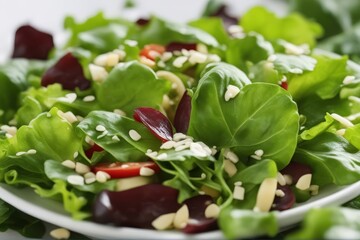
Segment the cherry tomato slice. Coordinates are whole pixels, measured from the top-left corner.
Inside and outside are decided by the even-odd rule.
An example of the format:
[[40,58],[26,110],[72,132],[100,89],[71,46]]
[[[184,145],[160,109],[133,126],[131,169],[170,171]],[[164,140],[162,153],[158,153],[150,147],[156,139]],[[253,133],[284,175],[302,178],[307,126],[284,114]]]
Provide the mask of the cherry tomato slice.
[[160,171],[160,170],[159,166],[155,163],[151,161],[146,161],[148,162],[127,162],[121,163],[123,162],[111,163],[101,163],[94,166],[92,170],[96,173],[96,172],[101,171],[108,173],[111,177],[112,178],[125,178],[129,177],[140,176],[140,170],[142,167],[146,167],[152,169],[156,173]]
[[159,55],[163,54],[165,51],[165,47],[161,45],[155,44],[148,44],[143,47],[140,52],[140,56],[143,56],[149,59],[154,60],[155,60],[156,56]]

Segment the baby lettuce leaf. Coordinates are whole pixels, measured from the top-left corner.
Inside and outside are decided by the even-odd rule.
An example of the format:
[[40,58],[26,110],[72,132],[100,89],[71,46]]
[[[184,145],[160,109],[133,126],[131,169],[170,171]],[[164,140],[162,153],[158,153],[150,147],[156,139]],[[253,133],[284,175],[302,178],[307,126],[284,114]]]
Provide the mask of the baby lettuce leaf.
[[202,30],[210,34],[214,37],[215,37],[217,41],[221,44],[225,44],[229,41],[229,36],[226,31],[223,22],[220,18],[214,17],[205,17],[198,19],[189,23],[189,26],[191,26]]
[[[258,149],[264,150],[264,158],[274,159],[280,169],[287,165],[291,158],[295,150],[299,125],[299,118],[296,105],[292,100],[290,94],[280,87],[273,84],[261,83],[255,83],[248,85],[249,81],[244,74],[233,66],[223,63],[211,65],[205,69],[201,79],[192,99],[192,109],[189,126],[188,134],[204,142],[209,146],[226,147],[231,148],[239,155],[246,158],[251,155]],[[237,86],[241,91],[234,99],[230,99],[228,102],[224,100],[224,95],[229,84]],[[287,142],[282,140],[287,138]]]
[[261,35],[255,33],[251,33],[240,39],[235,38],[230,40],[226,52],[226,60],[227,62],[236,66],[242,70],[246,71],[248,62],[255,64],[259,62],[268,58],[268,56],[274,53],[274,50],[271,44],[264,39]]
[[229,207],[222,210],[219,217],[218,221],[220,228],[223,232],[226,238],[231,239],[236,239],[240,238],[242,239],[264,235],[273,236],[278,232],[278,226],[276,217],[274,213],[255,212],[251,210],[236,209]]
[[71,36],[68,41],[67,44],[68,47],[82,47],[90,50],[94,52],[99,53],[110,51],[118,47],[121,42],[128,32],[128,29],[134,26],[134,25],[120,18],[114,19],[107,18],[100,12],[95,15],[82,22],[77,23],[73,17],[67,16],[64,21],[64,28],[71,32]]
[[292,94],[293,98],[297,101],[306,97],[312,94],[317,94],[320,98],[325,99],[330,99],[336,96],[339,92],[341,88],[342,82],[347,74],[346,68],[347,64],[347,57],[340,57],[334,58],[323,55],[318,55],[313,57],[317,60],[317,63],[314,70],[310,72],[307,72],[301,75],[295,75],[288,79],[288,91]]
[[17,59],[9,62],[1,66],[0,67],[0,123],[6,123],[13,118],[13,116],[18,106],[18,99],[20,92],[25,90],[29,85],[28,77],[32,75],[39,75],[43,71],[45,66],[45,62],[38,61],[32,60]]
[[346,185],[357,181],[360,177],[360,154],[359,150],[349,143],[345,138],[330,132],[325,132],[312,139],[299,143],[294,156],[294,160],[311,166],[313,173],[313,180],[315,184],[322,185],[333,183],[337,185]]
[[246,13],[242,16],[240,23],[243,28],[245,32],[249,32],[253,31],[259,33],[264,36],[266,40],[274,41],[282,39],[297,45],[303,44],[307,44],[311,47],[314,47],[316,43],[316,38],[320,37],[322,33],[322,29],[320,25],[314,22],[312,22],[306,19],[299,14],[293,13],[283,18],[278,17],[273,13],[263,7],[258,6],[251,9]]
[[344,136],[349,142],[360,150],[360,124],[357,124],[351,127],[347,128]]
[[313,71],[317,62],[317,60],[311,57],[304,55],[293,55],[279,54],[275,54],[276,58],[274,62],[274,68],[283,74],[301,74],[305,71]]
[[46,232],[46,228],[43,222],[40,220],[24,213],[18,210],[2,200],[0,200],[0,231],[3,232],[9,230],[7,229],[12,229],[18,232],[23,236],[27,238],[42,238]]
[[[87,117],[78,124],[77,128],[92,139],[97,144],[112,155],[119,161],[140,161],[146,159],[145,152],[149,149],[159,149],[161,143],[144,125],[126,117],[121,116],[112,112],[100,111],[92,111]],[[136,130],[141,135],[141,139],[139,141],[135,141],[129,137],[129,130]],[[101,132],[96,130],[96,126],[103,125],[107,132]],[[115,135],[118,138],[114,138]]]
[[305,219],[302,224],[299,230],[289,234],[286,238],[287,239],[340,239],[345,237],[351,239],[360,239],[360,211],[358,210],[342,207],[340,208],[330,207],[327,208],[316,208],[312,209],[306,214]]
[[149,24],[145,28],[138,32],[136,38],[138,41],[140,46],[147,44],[154,43],[166,45],[172,42],[193,43],[202,43],[209,46],[216,47],[219,45],[218,41],[210,34],[200,29],[184,24],[169,22],[162,19],[156,17],[152,17]]
[[157,79],[156,75],[152,69],[135,61],[131,61],[117,66],[112,69],[107,79],[96,88],[96,95],[100,105],[108,110],[121,109],[129,115],[132,115],[134,109],[138,107],[150,107],[157,108],[162,102],[164,94],[168,92],[170,86],[168,81]]

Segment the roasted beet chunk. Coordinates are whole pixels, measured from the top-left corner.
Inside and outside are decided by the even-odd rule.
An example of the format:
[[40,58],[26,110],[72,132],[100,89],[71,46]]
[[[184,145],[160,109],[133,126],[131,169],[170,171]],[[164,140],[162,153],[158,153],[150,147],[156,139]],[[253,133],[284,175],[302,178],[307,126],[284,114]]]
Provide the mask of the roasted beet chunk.
[[184,205],[185,203],[188,207],[189,211],[189,216],[190,218],[188,224],[181,230],[185,233],[189,233],[190,234],[203,232],[210,231],[216,229],[217,229],[217,220],[214,218],[207,218],[205,215],[205,211],[208,206],[213,203],[214,203],[212,198],[210,196],[206,195],[200,195],[193,197],[184,201]]
[[51,84],[58,83],[62,85],[63,89],[74,90],[78,88],[81,90],[89,89],[90,85],[90,81],[85,78],[82,67],[76,58],[70,53],[69,53],[64,56],[54,65],[48,69],[45,73],[42,78],[41,85],[43,86],[47,86]]
[[278,184],[277,190],[281,190],[279,196],[276,196],[273,203],[272,210],[277,210],[281,211],[289,209],[295,204],[295,196],[290,187],[291,186],[286,185],[282,186]]
[[196,50],[197,44],[195,43],[190,43],[174,42],[170,42],[166,47],[166,51],[170,52],[177,51],[181,51],[182,49],[191,50]]
[[237,25],[239,21],[239,19],[228,14],[227,6],[225,5],[221,5],[216,12],[213,13],[212,16],[220,17],[223,21],[226,28],[227,30],[229,26],[233,25]]
[[22,58],[33,59],[46,60],[50,51],[54,48],[54,44],[52,35],[38,30],[29,25],[25,25],[18,28],[15,34],[14,48],[13,51],[12,58]]
[[191,111],[191,97],[185,92],[183,96],[178,105],[174,119],[174,126],[177,132],[180,132],[186,134],[188,129],[190,119]]
[[151,184],[119,192],[104,191],[99,194],[93,206],[93,220],[100,223],[112,223],[119,226],[125,226],[141,228],[153,228],[152,223],[156,218],[164,214],[176,212],[180,206],[177,201],[178,195],[178,190],[158,184]]

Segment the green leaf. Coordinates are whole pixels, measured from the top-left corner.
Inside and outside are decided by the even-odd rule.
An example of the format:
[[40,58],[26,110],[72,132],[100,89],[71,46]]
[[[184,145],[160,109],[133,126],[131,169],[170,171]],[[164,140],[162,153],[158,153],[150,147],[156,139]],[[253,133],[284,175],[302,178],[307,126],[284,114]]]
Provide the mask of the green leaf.
[[226,61],[229,63],[234,65],[243,70],[246,70],[248,62],[255,64],[259,62],[268,58],[268,56],[273,54],[274,50],[271,44],[264,39],[261,35],[255,33],[251,33],[240,39],[235,38],[230,40],[226,52]]
[[[159,149],[161,142],[142,124],[130,119],[111,112],[101,111],[92,111],[85,119],[78,124],[77,128],[90,137],[93,141],[115,157],[119,161],[140,161],[146,159],[145,152],[149,149]],[[141,135],[141,139],[139,141],[135,141],[129,137],[129,130],[135,130]],[[106,132],[97,131],[96,128],[98,125],[105,126]]]
[[[192,99],[192,109],[189,127],[188,134],[204,142],[209,146],[226,147],[234,149],[238,155],[246,158],[253,154],[256,150],[261,149],[265,152],[264,157],[276,161],[280,169],[288,164],[291,158],[296,146],[299,118],[296,105],[292,100],[289,94],[278,86],[272,84],[260,83],[256,83],[244,86],[249,80],[245,78],[242,72],[230,65],[221,63],[205,70]],[[224,101],[224,95],[229,84],[237,86],[241,91],[235,98],[228,101]],[[255,99],[254,96],[262,96]],[[286,138],[286,142],[282,141]]]
[[279,54],[275,54],[276,58],[274,62],[274,66],[276,70],[283,74],[301,74],[305,72],[303,71],[313,71],[316,65],[317,61],[317,60],[311,57],[304,55],[293,55]]
[[128,115],[132,115],[134,109],[138,107],[144,107],[144,106],[156,108],[162,103],[163,96],[169,89],[169,82],[164,80],[157,79],[156,75],[152,69],[135,61],[127,62],[112,69],[108,77],[96,90],[96,95],[100,105],[109,110],[118,109],[125,111]]
[[175,23],[166,21],[156,17],[152,17],[149,24],[143,29],[138,33],[137,39],[141,47],[146,44],[155,43],[163,45],[166,45],[172,42],[195,43],[202,43],[209,46],[216,47],[219,45],[217,41],[213,36],[202,30],[194,27],[189,26],[185,24]]
[[246,210],[227,208],[221,211],[218,221],[220,228],[224,234],[226,238],[232,239],[256,237],[264,235],[274,236],[278,231],[278,226],[276,217],[274,213],[255,212],[252,210]]
[[250,32],[252,31],[257,32],[264,36],[266,40],[274,41],[280,39],[282,39],[297,45],[303,44],[307,44],[311,47],[315,47],[316,40],[322,33],[322,29],[320,25],[314,22],[312,22],[306,19],[299,14],[293,13],[282,18],[278,17],[273,13],[263,7],[258,6],[251,9],[243,15],[240,22],[242,27],[244,28],[245,32]]
[[335,97],[339,92],[341,88],[342,82],[347,74],[346,68],[347,64],[347,57],[340,57],[336,58],[328,57],[323,55],[313,56],[317,61],[317,63],[314,70],[310,72],[307,72],[301,75],[294,75],[288,79],[288,89],[291,94],[296,101],[303,99],[312,94],[316,94],[323,99],[329,99]]
[[333,117],[329,114],[326,114],[325,119],[325,121],[318,124],[311,128],[307,130],[305,130],[300,134],[300,138],[303,140],[310,140],[321,134],[326,131],[333,125],[335,121]]
[[353,145],[360,150],[360,124],[357,124],[352,127],[350,127],[346,129],[344,137]]
[[313,181],[315,184],[322,185],[333,183],[337,185],[346,185],[358,181],[360,174],[360,153],[358,149],[353,146],[344,138],[333,133],[325,132],[311,140],[301,142],[296,150],[294,157],[295,160],[308,165],[313,169]]
[[219,44],[225,44],[229,41],[229,36],[226,31],[223,22],[220,18],[214,17],[204,17],[190,22],[189,21],[188,25],[202,30],[208,33],[214,37],[215,37]]
[[344,236],[356,239],[360,237],[360,211],[352,209],[346,208],[329,208],[316,208],[312,209],[306,214],[305,219],[300,228],[300,229],[291,234],[285,239],[336,239],[343,238]]

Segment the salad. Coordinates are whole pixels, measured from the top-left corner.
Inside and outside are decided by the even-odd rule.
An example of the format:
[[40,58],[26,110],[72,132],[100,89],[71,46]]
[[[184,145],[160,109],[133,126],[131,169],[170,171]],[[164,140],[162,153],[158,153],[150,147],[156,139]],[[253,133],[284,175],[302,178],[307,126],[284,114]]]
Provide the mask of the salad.
[[[0,67],[0,181],[17,188],[31,188],[39,195],[62,203],[65,210],[75,219],[119,226],[153,229],[160,231],[175,230],[190,234],[220,229],[226,238],[243,238],[259,235],[275,236],[279,230],[276,214],[308,200],[324,187],[331,185],[344,186],[360,180],[360,94],[360,67],[347,56],[317,49],[317,40],[325,33],[321,25],[294,12],[282,18],[262,7],[254,7],[238,19],[228,15],[225,8],[217,1],[210,1],[202,17],[185,24],[173,23],[154,16],[134,22],[119,18],[108,18],[100,12],[81,23],[69,16],[64,19],[65,30],[69,32],[69,38],[64,46],[55,46],[51,35],[26,24],[16,31],[12,57]],[[348,215],[360,213],[355,210],[330,208],[314,210],[307,223],[321,217],[339,216],[350,232]],[[320,236],[310,230],[315,226],[310,224],[306,229],[293,237],[322,237],[331,233],[323,231]],[[11,215],[11,211],[3,210],[4,223]],[[10,208],[3,202],[3,209]]]

